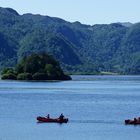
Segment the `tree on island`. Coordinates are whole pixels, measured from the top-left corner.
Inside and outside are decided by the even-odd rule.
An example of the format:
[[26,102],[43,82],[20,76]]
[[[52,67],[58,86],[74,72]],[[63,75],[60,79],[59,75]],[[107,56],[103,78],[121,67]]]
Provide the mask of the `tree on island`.
[[2,75],[1,79],[21,80],[71,80],[71,77],[67,75],[65,75],[60,66],[58,62],[51,56],[45,53],[40,53],[42,54],[33,54],[29,56],[25,57],[17,64],[15,68],[6,68],[2,71]]

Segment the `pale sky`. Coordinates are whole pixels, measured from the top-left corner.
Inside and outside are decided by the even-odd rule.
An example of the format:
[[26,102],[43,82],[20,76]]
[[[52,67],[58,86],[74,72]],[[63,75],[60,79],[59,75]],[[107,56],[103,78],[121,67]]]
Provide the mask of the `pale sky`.
[[92,24],[90,25],[97,24],[111,23],[118,22],[131,22],[133,23],[140,22],[140,0],[0,0],[0,7],[9,7],[14,9],[20,14],[29,13],[46,15],[54,17],[58,17],[66,20],[71,22],[78,21],[85,24]]

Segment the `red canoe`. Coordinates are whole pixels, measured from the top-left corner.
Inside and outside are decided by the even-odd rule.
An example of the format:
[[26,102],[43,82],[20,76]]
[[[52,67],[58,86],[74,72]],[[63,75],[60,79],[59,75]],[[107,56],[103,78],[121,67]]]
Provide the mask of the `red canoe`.
[[65,118],[62,120],[58,118],[54,119],[53,118],[49,118],[38,116],[40,117],[37,117],[38,122],[51,123],[67,123],[68,122],[68,118]]
[[138,125],[139,124],[140,126],[140,121],[132,120],[125,120],[125,124],[136,125]]

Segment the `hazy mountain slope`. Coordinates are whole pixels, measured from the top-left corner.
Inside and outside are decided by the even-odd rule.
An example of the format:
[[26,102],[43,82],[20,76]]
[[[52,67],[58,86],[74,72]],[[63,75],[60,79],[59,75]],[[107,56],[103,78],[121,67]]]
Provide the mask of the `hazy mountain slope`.
[[0,59],[1,69],[5,66],[14,66],[18,60],[25,56],[35,52],[47,52],[52,55],[58,60],[65,71],[73,72],[92,73],[96,73],[102,71],[108,71],[121,73],[128,74],[136,74],[140,73],[139,61],[140,47],[140,24],[122,23],[117,23],[105,25],[105,24],[91,26],[89,25],[84,25],[79,22],[70,23],[62,19],[46,16],[37,15],[29,14],[19,15],[15,10],[8,8],[0,8]]

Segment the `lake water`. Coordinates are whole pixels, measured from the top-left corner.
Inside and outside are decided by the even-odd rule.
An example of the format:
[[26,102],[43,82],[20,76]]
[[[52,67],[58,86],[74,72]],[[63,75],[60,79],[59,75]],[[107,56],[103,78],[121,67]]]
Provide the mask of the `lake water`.
[[[28,82],[6,81],[0,81],[0,140],[125,140],[139,140],[140,132],[140,126],[134,126],[124,125],[124,119],[132,118],[140,116],[140,76],[73,76],[73,81],[55,82]],[[38,116],[46,116],[48,113],[55,118],[61,114],[59,113],[64,113],[64,115],[70,119],[69,123],[60,125],[54,123],[50,124],[42,123],[37,123],[36,118]]]

